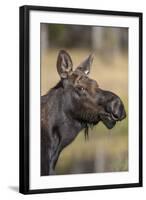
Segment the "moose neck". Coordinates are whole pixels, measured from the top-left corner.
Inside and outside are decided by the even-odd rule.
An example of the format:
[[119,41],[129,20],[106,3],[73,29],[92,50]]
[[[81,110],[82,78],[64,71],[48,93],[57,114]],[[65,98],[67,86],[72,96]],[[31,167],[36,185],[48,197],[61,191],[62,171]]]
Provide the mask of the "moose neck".
[[67,146],[69,143],[73,141],[80,131],[86,127],[86,125],[75,118],[74,117],[73,113],[71,112],[70,111],[72,104],[71,99],[71,95],[68,93],[71,91],[67,91],[63,86],[62,82],[61,81],[49,92],[52,92],[48,95],[54,96],[55,94],[55,98],[58,101],[54,102],[55,106],[55,109],[54,116],[57,112],[57,114],[55,117],[57,120],[61,135],[62,139],[63,137],[62,143],[63,141],[63,147]]

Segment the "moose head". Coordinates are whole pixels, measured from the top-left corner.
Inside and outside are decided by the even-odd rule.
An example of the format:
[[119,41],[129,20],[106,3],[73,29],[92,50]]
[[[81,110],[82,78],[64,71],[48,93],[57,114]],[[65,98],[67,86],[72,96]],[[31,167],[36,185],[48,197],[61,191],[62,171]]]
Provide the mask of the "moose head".
[[73,64],[71,58],[68,53],[63,50],[61,50],[58,56],[57,65],[57,69],[61,79],[65,92],[68,97],[68,103],[71,105],[67,108],[67,112],[71,113],[78,120],[90,124],[97,124],[100,120],[105,124],[107,128],[111,129],[115,125],[117,121],[124,119],[126,115],[125,111],[124,106],[120,98],[115,94],[111,92],[107,91],[101,89],[96,81],[88,77],[91,67],[93,60],[93,56],[92,54],[84,61],[73,71]]
[[113,128],[117,122],[122,120],[126,117],[126,113],[123,104],[121,100],[117,95],[112,92],[101,89],[96,81],[90,78],[89,75],[91,67],[93,60],[93,56],[92,54],[87,58],[78,66],[73,70],[73,63],[71,57],[66,51],[62,50],[59,53],[57,61],[57,70],[60,77],[60,82],[45,95],[42,98],[41,112],[42,118],[41,126],[42,125],[41,141],[42,151],[41,157],[42,161],[41,165],[42,171],[41,175],[46,175],[54,173],[55,166],[61,151],[66,146],[72,142],[80,131],[80,130],[84,129],[89,125],[96,125],[99,121],[103,122],[105,126],[109,129]]

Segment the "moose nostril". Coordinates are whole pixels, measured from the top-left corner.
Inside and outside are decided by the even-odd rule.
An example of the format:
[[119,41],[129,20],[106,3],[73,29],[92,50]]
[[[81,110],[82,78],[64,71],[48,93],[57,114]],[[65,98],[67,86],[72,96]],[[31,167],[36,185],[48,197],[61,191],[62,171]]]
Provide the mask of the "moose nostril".
[[119,118],[120,117],[116,114],[112,113],[113,119],[114,117],[117,121]]
[[121,101],[119,98],[115,98],[115,99],[108,103],[107,107],[106,108],[108,113],[110,113],[113,119],[119,121],[117,120],[121,120],[125,118],[126,116],[126,114],[123,103]]
[[118,104],[116,104],[118,105],[114,107],[113,113],[114,117],[120,120],[124,119],[126,117],[126,113],[124,107],[122,103]]

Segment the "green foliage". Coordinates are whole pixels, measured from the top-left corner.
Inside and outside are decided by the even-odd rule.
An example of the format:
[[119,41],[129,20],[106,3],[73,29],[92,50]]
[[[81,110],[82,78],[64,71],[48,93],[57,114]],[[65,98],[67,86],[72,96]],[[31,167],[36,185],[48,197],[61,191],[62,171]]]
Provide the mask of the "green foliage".
[[61,44],[65,34],[65,25],[50,24],[49,25],[48,27],[49,31],[49,35],[50,41],[54,41],[54,45],[57,44],[59,44],[57,45]]

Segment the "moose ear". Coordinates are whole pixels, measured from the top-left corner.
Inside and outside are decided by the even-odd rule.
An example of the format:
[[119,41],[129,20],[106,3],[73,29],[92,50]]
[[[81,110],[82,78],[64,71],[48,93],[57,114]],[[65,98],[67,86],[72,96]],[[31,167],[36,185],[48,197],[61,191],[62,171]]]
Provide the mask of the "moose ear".
[[73,65],[72,60],[69,54],[64,50],[60,50],[59,55],[58,53],[57,66],[57,70],[60,76],[60,77],[64,79],[68,77],[68,76],[72,71]]
[[93,54],[90,54],[88,58],[87,58],[78,66],[76,70],[79,70],[83,72],[87,75],[90,73],[90,70],[93,60],[94,57]]

